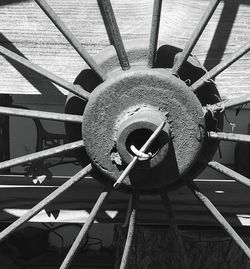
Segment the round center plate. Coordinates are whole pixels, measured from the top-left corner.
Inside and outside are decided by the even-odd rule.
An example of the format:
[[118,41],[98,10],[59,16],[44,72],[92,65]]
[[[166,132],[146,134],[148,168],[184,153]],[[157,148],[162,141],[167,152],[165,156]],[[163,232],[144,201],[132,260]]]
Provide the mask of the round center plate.
[[123,182],[122,188],[133,188],[143,190],[154,190],[175,182],[191,168],[199,156],[205,136],[205,122],[202,107],[198,99],[184,82],[174,76],[165,69],[135,69],[129,71],[117,73],[96,88],[91,94],[83,115],[82,135],[86,151],[93,165],[97,168],[100,180],[115,182],[135,155],[134,149],[139,150],[153,132],[166,119],[166,125],[159,136],[149,149],[147,153],[151,154],[149,159],[139,160],[134,168]]

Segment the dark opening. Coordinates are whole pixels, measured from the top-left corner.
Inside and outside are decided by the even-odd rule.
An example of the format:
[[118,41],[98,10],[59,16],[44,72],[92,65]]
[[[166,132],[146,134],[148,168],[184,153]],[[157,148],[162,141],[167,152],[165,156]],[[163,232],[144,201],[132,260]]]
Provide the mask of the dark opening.
[[[154,131],[144,128],[133,131],[128,137],[126,143],[126,148],[131,155],[135,155],[134,154],[131,150],[131,145],[134,145],[139,151],[141,148],[149,138],[152,134],[153,132]],[[160,145],[158,138],[155,139],[155,140],[150,146],[146,152],[147,153],[151,152],[152,154],[153,155],[154,155],[159,151]]]

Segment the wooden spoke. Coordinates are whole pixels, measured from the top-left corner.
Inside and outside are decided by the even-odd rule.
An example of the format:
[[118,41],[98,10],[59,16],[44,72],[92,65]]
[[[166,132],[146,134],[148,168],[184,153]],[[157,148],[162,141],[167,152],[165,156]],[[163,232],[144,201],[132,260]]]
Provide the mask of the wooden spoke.
[[198,190],[197,186],[194,185],[190,186],[191,190],[194,194],[201,202],[212,214],[221,225],[228,233],[238,246],[242,249],[249,259],[250,259],[250,250],[243,240],[241,238],[226,220],[220,213],[208,198]]
[[148,66],[152,68],[155,64],[157,48],[159,31],[160,21],[162,4],[162,0],[154,0],[153,14],[152,17],[151,31],[149,45],[148,62]]
[[36,160],[41,159],[59,154],[60,153],[61,154],[68,151],[77,149],[83,147],[84,145],[82,140],[78,141],[55,147],[38,152],[37,152],[20,157],[15,158],[10,160],[5,161],[0,163],[0,171],[8,168],[13,167],[18,165]]
[[111,44],[114,45],[118,57],[120,62],[120,64],[123,70],[127,70],[131,67],[130,66],[127,54],[125,50],[124,46],[118,26],[112,6],[110,0],[98,0],[98,2],[103,19]]
[[246,177],[225,166],[215,161],[210,161],[207,166],[221,173],[230,177],[240,183],[248,187],[250,187],[250,179],[249,179]]
[[105,73],[101,68],[82,46],[81,44],[71,32],[67,27],[60,19],[56,14],[54,11],[48,4],[45,0],[35,0],[36,2],[45,13],[50,19],[58,29],[69,42],[78,53],[93,70],[104,81],[107,77]]
[[208,131],[208,137],[215,140],[230,141],[237,142],[241,142],[250,143],[250,137],[249,135],[241,134],[228,133],[222,132],[214,132],[210,131],[209,133]]
[[11,234],[19,227],[30,219],[44,208],[56,198],[63,193],[70,187],[81,180],[84,177],[89,174],[92,170],[92,166],[90,164],[87,166],[59,187],[49,195],[37,204],[25,214],[10,225],[0,233],[0,242],[2,241]]
[[13,116],[24,117],[36,118],[45,119],[57,121],[70,122],[74,122],[81,123],[82,121],[82,116],[78,115],[68,114],[61,113],[49,112],[33,110],[17,108],[7,107],[0,106],[0,114],[11,115]]
[[208,111],[216,112],[217,111],[223,111],[225,109],[249,103],[250,101],[250,94],[246,94],[239,97],[237,97],[225,100],[212,105],[207,105],[209,106],[205,107],[207,110]]
[[120,266],[120,269],[126,269],[130,251],[131,251],[132,244],[134,236],[136,220],[137,206],[138,196],[137,194],[133,194],[132,198],[131,209],[129,219],[129,224],[128,229],[127,236],[123,253]]
[[[166,123],[166,119],[165,121],[163,121],[151,135],[149,138],[141,148],[139,152],[141,153],[145,153],[146,151],[158,136],[164,127]],[[114,184],[113,187],[117,189],[120,185],[122,182],[130,172],[133,168],[137,162],[138,160],[138,156],[135,156],[125,169],[117,180]]]
[[191,89],[192,88],[194,92],[204,85],[204,83],[208,82],[209,80],[214,78],[216,76],[222,72],[250,50],[250,44],[248,41],[246,44],[241,47],[235,52],[232,54],[226,59],[217,65],[203,76],[201,78],[191,85]]
[[100,195],[85,223],[77,236],[74,242],[66,256],[63,262],[60,267],[60,269],[65,269],[69,267],[71,262],[75,255],[78,249],[80,244],[84,238],[89,229],[94,221],[97,214],[103,204],[105,200],[109,194],[109,192],[108,190],[104,190]]
[[69,91],[82,98],[86,100],[88,100],[89,96],[89,92],[85,91],[81,86],[77,85],[75,85],[61,78],[54,74],[35,64],[13,52],[7,49],[2,46],[0,46],[0,54],[1,54],[15,61],[29,69],[48,79],[58,85]]
[[175,63],[172,70],[173,73],[178,74],[179,71],[186,60],[192,51],[194,47],[199,39],[205,28],[214,12],[220,1],[221,0],[211,0],[209,5],[197,26],[188,42],[183,50],[180,54]]
[[172,230],[174,234],[177,246],[178,246],[179,252],[182,258],[180,259],[182,263],[182,268],[188,269],[190,268],[188,260],[188,255],[187,255],[183,240],[182,239],[181,234],[179,230],[177,225],[175,215],[172,206],[171,201],[170,201],[166,191],[163,189],[164,190],[160,190],[160,193],[163,204],[166,210],[166,213],[169,221],[169,225]]

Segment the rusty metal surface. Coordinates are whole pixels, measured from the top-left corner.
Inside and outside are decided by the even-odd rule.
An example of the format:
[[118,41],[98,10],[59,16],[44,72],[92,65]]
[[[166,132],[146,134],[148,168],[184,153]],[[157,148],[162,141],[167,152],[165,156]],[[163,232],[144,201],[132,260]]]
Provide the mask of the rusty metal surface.
[[[89,101],[84,112],[83,123],[83,138],[87,153],[95,166],[105,175],[115,182],[125,168],[123,164],[119,165],[113,161],[112,154],[116,153],[117,130],[121,121],[143,108],[156,109],[163,115],[167,115],[167,122],[170,126],[171,140],[172,140],[170,153],[162,164],[152,169],[134,169],[129,177],[124,180],[125,185],[130,186],[132,181],[133,187],[144,189],[150,188],[151,189],[168,184],[176,180],[188,170],[193,165],[197,158],[202,147],[205,133],[205,119],[202,117],[203,113],[202,107],[199,101],[184,82],[173,76],[165,70],[158,69],[150,70],[141,68],[118,74],[114,77],[107,80],[99,86],[92,93]],[[154,181],[150,180],[154,176]]]
[[250,137],[249,135],[233,133],[217,132],[210,131],[209,133],[208,131],[208,137],[215,140],[224,141],[241,142],[250,143]]
[[[148,56],[148,46],[146,41],[142,40],[136,44],[133,41],[125,42],[125,46],[128,56],[132,68],[137,68],[141,66],[147,66]],[[116,51],[111,46],[104,51],[100,53],[96,59],[103,69],[110,76],[115,76],[116,70],[120,68],[119,60],[116,55]],[[187,80],[191,84],[201,77],[205,74],[205,69],[193,58],[190,56],[179,74],[181,80]],[[181,51],[180,49],[167,45],[159,44],[158,54],[156,63],[156,67],[164,68],[168,69],[172,67],[175,55]],[[219,95],[214,83],[210,82],[203,86],[202,90],[197,92],[197,96],[203,106],[210,104],[216,103],[220,100]],[[66,107],[67,114],[73,109],[74,113],[82,115],[82,114],[87,103],[76,97],[70,97],[67,102]],[[216,115],[216,117],[212,119],[202,112],[202,116],[204,116],[208,130],[213,130],[222,129],[223,119],[222,115]],[[92,79],[88,79],[87,75],[89,70],[85,69],[79,76],[83,76],[80,83],[82,87],[87,88],[92,92],[94,89],[94,85],[96,86],[100,83],[90,74]],[[208,159],[211,159],[217,148],[217,141],[207,140],[201,153]],[[204,164],[198,161],[190,171],[186,177],[192,178],[198,175],[204,168]],[[80,128],[74,125],[74,139],[81,139],[81,133]],[[70,128],[67,128],[70,134]],[[80,111],[76,111],[78,107]]]
[[19,108],[5,107],[0,106],[0,114],[17,116],[24,117],[36,118],[52,120],[59,121],[67,122],[66,121],[70,122],[81,123],[82,123],[82,116],[61,113],[49,112],[33,110],[23,109]]
[[157,49],[159,32],[160,23],[161,15],[162,4],[162,0],[154,0],[153,12],[152,16],[151,29],[149,45],[148,60],[148,66],[152,68],[153,67],[155,66],[156,57],[157,53]]
[[106,26],[107,33],[108,33],[111,45],[114,45],[120,64],[123,70],[127,70],[130,68],[130,64],[128,58],[127,53],[124,47],[123,40],[122,40],[118,25],[115,16],[110,0],[99,0],[98,2],[105,26]]

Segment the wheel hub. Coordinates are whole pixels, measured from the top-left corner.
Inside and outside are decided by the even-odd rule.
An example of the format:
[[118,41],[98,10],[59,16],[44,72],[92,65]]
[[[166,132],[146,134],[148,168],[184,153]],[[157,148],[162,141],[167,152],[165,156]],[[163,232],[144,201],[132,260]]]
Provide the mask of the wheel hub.
[[100,177],[104,177],[113,183],[117,180],[126,167],[155,129],[166,119],[167,123],[159,136],[146,153],[148,157],[140,160],[123,183],[124,188],[134,188],[142,190],[152,190],[166,186],[176,181],[187,172],[195,162],[201,150],[205,134],[205,122],[202,107],[199,101],[186,84],[164,69],[156,69],[152,70],[139,68],[134,68],[129,71],[116,73],[103,83],[98,86],[92,93],[84,111],[82,134],[88,156],[99,172]]

